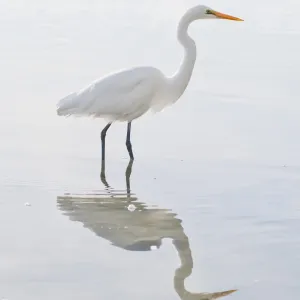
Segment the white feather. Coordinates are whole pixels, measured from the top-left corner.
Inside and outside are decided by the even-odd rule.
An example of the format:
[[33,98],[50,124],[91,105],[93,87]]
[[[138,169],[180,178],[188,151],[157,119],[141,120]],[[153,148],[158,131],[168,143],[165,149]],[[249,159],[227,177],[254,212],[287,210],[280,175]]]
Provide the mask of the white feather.
[[58,115],[71,116],[87,116],[112,120],[125,121],[132,120],[147,112],[151,108],[152,104],[161,92],[163,74],[159,70],[149,67],[140,67],[132,69],[118,72],[99,79],[78,92],[72,93],[59,101],[57,109]]

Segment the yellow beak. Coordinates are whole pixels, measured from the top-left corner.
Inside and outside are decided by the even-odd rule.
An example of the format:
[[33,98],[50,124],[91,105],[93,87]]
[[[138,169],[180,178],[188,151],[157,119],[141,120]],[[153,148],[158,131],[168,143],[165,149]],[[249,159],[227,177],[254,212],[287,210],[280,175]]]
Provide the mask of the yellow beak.
[[223,19],[225,19],[237,21],[244,21],[244,20],[233,16],[221,13],[216,11],[212,11],[212,15],[213,14],[217,17]]

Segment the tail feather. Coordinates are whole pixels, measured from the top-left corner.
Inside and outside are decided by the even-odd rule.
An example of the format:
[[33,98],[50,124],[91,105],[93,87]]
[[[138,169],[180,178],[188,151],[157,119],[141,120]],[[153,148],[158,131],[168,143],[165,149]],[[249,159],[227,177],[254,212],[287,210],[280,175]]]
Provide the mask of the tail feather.
[[71,114],[76,110],[77,106],[76,96],[75,98],[76,92],[72,93],[67,96],[59,101],[57,105],[57,112],[58,116],[67,116]]

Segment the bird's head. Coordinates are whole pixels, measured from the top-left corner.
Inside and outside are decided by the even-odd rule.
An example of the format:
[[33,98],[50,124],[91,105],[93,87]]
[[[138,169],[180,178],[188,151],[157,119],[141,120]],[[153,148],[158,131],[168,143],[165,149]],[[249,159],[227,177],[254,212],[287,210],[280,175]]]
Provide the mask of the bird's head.
[[191,13],[193,14],[195,19],[224,19],[236,21],[243,21],[242,19],[226,14],[219,12],[209,7],[203,5],[199,5],[191,9]]

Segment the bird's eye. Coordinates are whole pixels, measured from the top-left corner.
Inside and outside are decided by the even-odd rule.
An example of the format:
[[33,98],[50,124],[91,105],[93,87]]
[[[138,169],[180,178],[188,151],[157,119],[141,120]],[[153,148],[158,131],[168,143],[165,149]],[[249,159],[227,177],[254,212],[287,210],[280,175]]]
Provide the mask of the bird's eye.
[[208,9],[207,11],[206,9],[206,14],[212,14],[212,11]]

